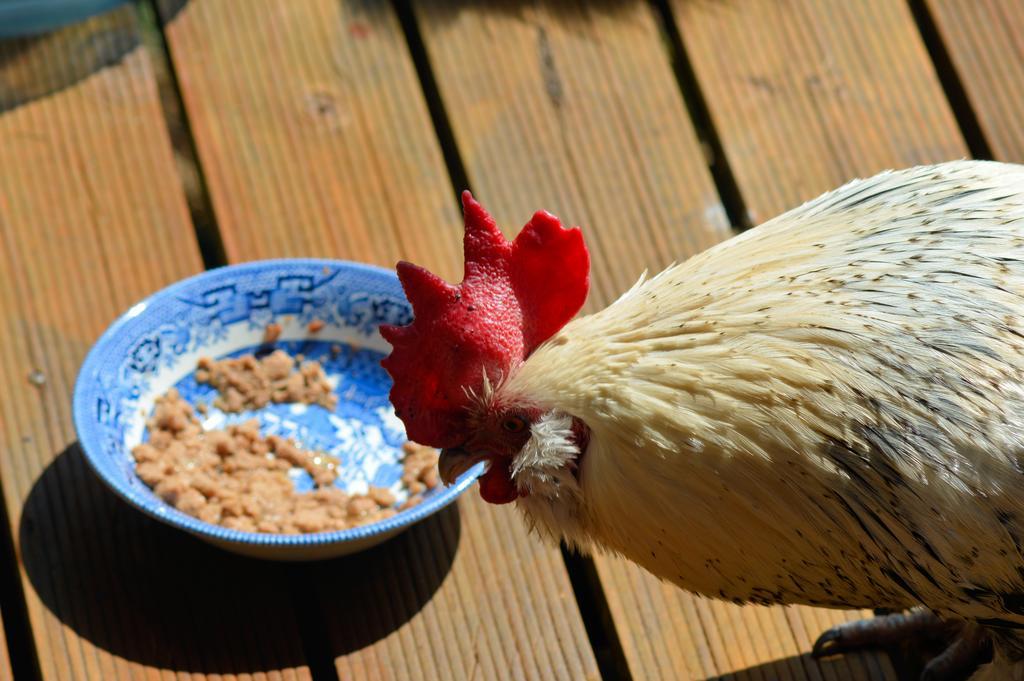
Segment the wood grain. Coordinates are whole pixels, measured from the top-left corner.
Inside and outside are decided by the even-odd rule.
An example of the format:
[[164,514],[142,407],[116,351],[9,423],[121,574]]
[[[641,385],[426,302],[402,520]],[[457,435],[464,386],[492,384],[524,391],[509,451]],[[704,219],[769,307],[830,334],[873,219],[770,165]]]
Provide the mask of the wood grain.
[[311,255],[358,259],[392,266],[395,259],[429,252],[443,276],[455,276],[460,265],[460,220],[445,167],[399,24],[386,2],[290,2],[263,0],[245,3],[199,0],[182,6],[174,0],[161,0],[165,31],[220,231],[230,260]]
[[624,651],[634,678],[652,679],[714,678],[802,680],[895,679],[895,673],[886,657],[871,653],[857,654],[820,661],[810,659],[809,650],[820,633],[836,623],[872,616],[870,611],[837,611],[799,606],[785,607],[740,606],[694,596],[653,578],[633,565],[621,560],[599,557],[597,566]]
[[901,0],[868,0],[861,2],[803,0],[781,3],[770,0],[671,0],[677,24],[731,170],[743,196],[753,226],[851,179],[885,169],[961,158],[969,155],[908,7]]
[[929,0],[926,4],[931,12],[939,33],[994,157],[1002,161],[1024,162],[1024,23],[1024,5],[1016,0]]
[[[482,8],[472,4],[423,1],[414,5],[453,131],[473,186],[509,232],[514,232],[534,208],[545,207],[582,226],[594,255],[592,309],[606,304],[647,267],[655,271],[705,248],[730,234],[653,16],[645,3],[503,3]],[[727,675],[757,679],[886,679],[895,676],[886,658],[868,654],[818,664],[806,656],[817,634],[832,624],[861,614],[798,608],[744,608],[701,600],[662,584],[638,568],[617,559],[597,557],[597,570],[630,672],[635,679],[700,678]],[[731,43],[721,35],[718,46]]]
[[484,6],[469,2],[427,2],[414,4],[459,149],[475,191],[510,236],[516,233],[535,210],[543,208],[560,216],[566,223],[583,225],[594,258],[591,309],[629,287],[646,268],[661,269],[673,260],[700,251],[729,234],[727,219],[707,171],[650,10],[640,2],[544,3],[496,2]]
[[233,558],[141,516],[114,497],[88,468],[74,438],[70,410],[73,382],[86,351],[109,322],[141,297],[201,267],[157,97],[148,55],[139,45],[134,9],[129,7],[41,38],[0,43],[0,230],[0,394],[0,475],[42,678],[57,681],[84,679],[310,679],[281,569]]
[[[401,257],[424,263],[453,280],[460,265],[461,226],[453,191],[400,25],[388,3],[321,0],[299,3],[282,0],[239,3],[195,0],[179,10],[164,2],[166,33],[226,250],[232,261],[287,254],[351,258],[391,266]],[[510,508],[487,508],[472,489],[458,505],[459,511],[416,528],[367,555],[308,570],[328,632],[328,645],[340,679],[597,679],[596,666],[559,551],[536,544]]]

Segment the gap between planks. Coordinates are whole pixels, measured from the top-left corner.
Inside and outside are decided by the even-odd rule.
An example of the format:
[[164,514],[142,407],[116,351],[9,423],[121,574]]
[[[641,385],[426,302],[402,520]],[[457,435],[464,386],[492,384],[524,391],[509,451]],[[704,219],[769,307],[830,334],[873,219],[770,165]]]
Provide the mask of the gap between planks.
[[[238,591],[254,591],[251,580],[275,572],[258,566],[246,576],[227,570],[238,562],[128,509],[98,482],[75,445],[68,412],[71,387],[84,352],[110,318],[144,295],[197,270],[200,263],[158,102],[150,63],[139,42],[135,10],[130,6],[23,44],[22,65],[31,77],[20,84],[36,88],[19,101],[5,101],[0,121],[8,172],[0,172],[1,251],[11,258],[3,277],[14,284],[0,292],[10,332],[0,351],[6,369],[0,379],[26,399],[0,405],[6,449],[3,484],[11,530],[19,530],[17,548],[25,568],[21,573],[42,671],[51,679],[168,677],[170,666],[199,679],[204,669],[221,678],[235,678],[234,670],[271,668],[276,679],[306,678],[300,655],[290,647],[290,610],[276,610],[273,633],[257,604],[239,602]],[[196,618],[196,589],[212,580],[220,582],[209,594],[214,609]],[[226,609],[240,607],[247,630],[220,641],[234,627]],[[24,386],[26,366],[42,369],[47,381],[33,390]],[[177,553],[175,566],[160,552]]]
[[[281,254],[343,253],[391,265],[396,254],[431,252],[449,275],[455,270],[458,226],[451,183],[438,179],[448,168],[431,147],[443,133],[432,128],[429,116],[418,119],[422,86],[415,71],[400,63],[404,48],[389,43],[406,40],[385,4],[359,2],[294,4],[262,2],[253,10],[234,8],[231,38],[200,39],[206,31],[219,30],[226,4],[206,0],[179,7],[164,1],[173,15],[166,33],[224,243],[230,260]],[[462,521],[462,540],[454,567],[440,590],[409,623],[358,650],[334,649],[339,676],[382,674],[386,660],[409,672],[426,632],[477,627],[472,640],[499,647],[477,663],[484,674],[544,676],[568,671],[575,677],[595,674],[582,628],[564,596],[568,586],[557,551],[540,550],[513,528],[519,520],[482,507],[479,499],[465,499],[459,506],[471,508],[473,517]],[[403,564],[413,542],[433,543],[444,522],[390,541],[378,556],[390,555]],[[424,586],[399,583],[411,589],[382,604],[376,629],[401,616]],[[331,646],[343,646],[351,637],[346,612],[326,611]],[[453,645],[430,645],[430,656],[439,662],[447,658],[455,675],[467,652]],[[506,585],[477,584],[469,574],[484,568],[506,571]],[[255,168],[237,157],[252,149],[276,160]],[[224,42],[231,51],[231,69],[214,46]],[[402,87],[403,107],[397,108],[392,77]],[[259,97],[262,119],[244,106]],[[434,545],[426,554],[437,559],[443,577],[443,560]],[[497,568],[492,562],[509,551],[515,555]],[[412,133],[429,135],[424,144],[406,139]],[[465,597],[468,590],[479,590],[480,605]],[[388,567],[391,584],[405,573]],[[269,13],[279,19],[270,29],[264,21]],[[191,60],[203,51],[202,65]]]
[[941,36],[931,9],[927,5],[925,0],[907,0],[924,44],[927,49],[939,80],[965,140],[971,156],[976,159],[990,160],[994,158],[992,149],[981,128],[977,113],[969,100],[961,75],[957,70],[951,58],[950,49]]

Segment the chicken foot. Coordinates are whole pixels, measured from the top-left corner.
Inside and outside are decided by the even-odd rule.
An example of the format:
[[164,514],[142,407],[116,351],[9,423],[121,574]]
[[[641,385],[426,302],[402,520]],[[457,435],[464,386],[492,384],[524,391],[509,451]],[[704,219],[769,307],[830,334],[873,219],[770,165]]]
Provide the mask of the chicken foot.
[[839,624],[825,631],[814,644],[811,654],[816,658],[870,648],[890,647],[911,640],[933,641],[938,640],[946,643],[948,647],[927,663],[920,676],[921,681],[951,681],[967,678],[976,668],[990,659],[992,652],[991,640],[981,627],[970,623],[941,619],[926,608],[915,608],[906,613],[899,613]]

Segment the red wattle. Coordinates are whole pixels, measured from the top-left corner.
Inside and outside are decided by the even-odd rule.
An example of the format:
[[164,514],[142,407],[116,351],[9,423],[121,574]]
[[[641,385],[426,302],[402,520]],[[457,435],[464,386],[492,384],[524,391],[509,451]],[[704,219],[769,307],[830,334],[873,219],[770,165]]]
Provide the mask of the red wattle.
[[487,502],[493,504],[508,504],[518,498],[519,493],[511,477],[510,462],[492,461],[488,469],[479,480],[481,497]]

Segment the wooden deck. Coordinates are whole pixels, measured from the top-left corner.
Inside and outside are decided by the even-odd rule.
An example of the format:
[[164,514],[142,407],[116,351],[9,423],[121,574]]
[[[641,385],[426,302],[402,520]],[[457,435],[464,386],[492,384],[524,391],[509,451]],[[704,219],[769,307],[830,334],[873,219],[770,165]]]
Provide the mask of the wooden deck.
[[972,156],[1024,162],[1024,8],[1019,0],[608,0],[570,3],[419,0],[147,0],[39,38],[0,42],[0,519],[0,679],[385,681],[410,679],[799,680],[895,679],[906,664],[877,653],[816,662],[807,655],[815,636],[832,623],[868,614],[801,608],[739,607],[689,596],[616,559],[567,556],[534,540],[514,510],[487,506],[471,491],[454,507],[369,553],[323,564],[279,565],[234,558],[142,517],[109,494],[86,467],[71,425],[69,399],[78,365],[104,326],[136,300],[179,278],[217,264],[278,256],[338,257],[391,265],[400,257],[423,263],[452,280],[460,270],[458,191],[468,186],[510,231],[542,207],[585,227],[594,257],[592,310],[608,302],[646,270],[663,267],[850,179],[886,168]]

